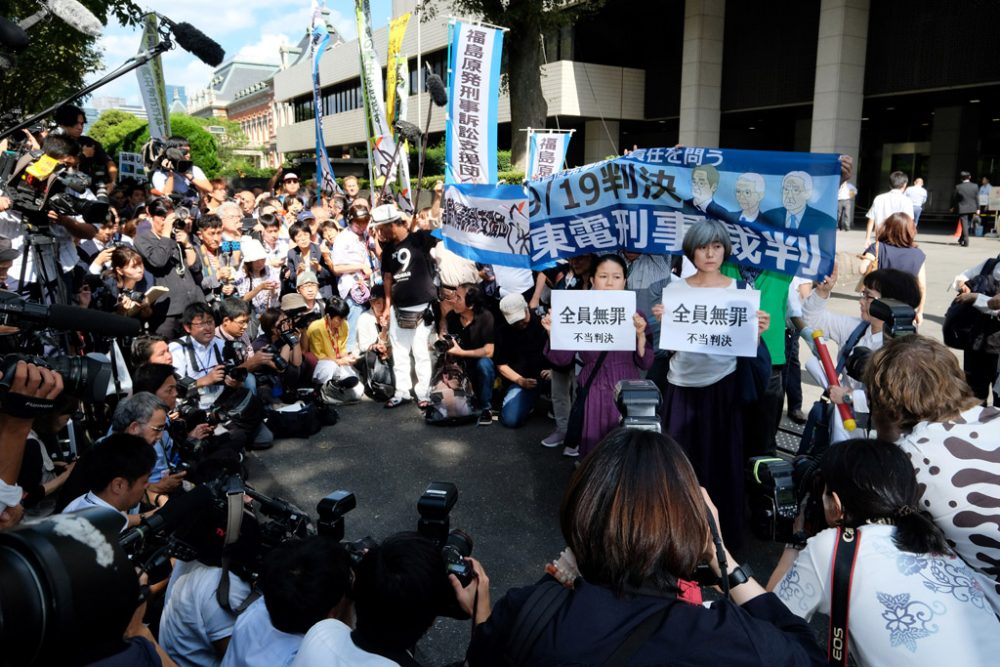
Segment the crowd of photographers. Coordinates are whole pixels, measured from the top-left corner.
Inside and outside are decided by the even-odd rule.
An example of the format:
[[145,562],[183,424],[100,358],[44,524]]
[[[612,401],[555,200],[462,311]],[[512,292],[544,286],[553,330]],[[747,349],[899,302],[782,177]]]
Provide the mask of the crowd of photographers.
[[[123,609],[116,632],[72,659],[81,664],[278,665],[414,665],[413,647],[439,615],[473,618],[468,664],[653,664],[669,659],[710,664],[824,664],[824,657],[804,619],[821,610],[850,632],[851,650],[861,664],[985,664],[996,650],[1000,589],[1000,548],[989,512],[1000,500],[993,432],[1000,411],[982,407],[950,351],[908,327],[923,296],[914,276],[886,268],[864,276],[858,317],[832,315],[825,309],[837,274],[813,285],[735,266],[726,230],[709,220],[686,234],[682,259],[635,254],[578,257],[541,273],[478,265],[448,252],[430,232],[440,222],[442,187],[435,187],[432,205],[410,217],[390,203],[372,207],[350,176],[335,196],[307,195],[296,173],[282,169],[267,187],[230,193],[225,182],[204,178],[183,138],[172,138],[150,155],[150,184],[121,182],[101,146],[82,136],[83,113],[68,106],[56,114],[60,131],[29,137],[0,204],[0,264],[9,291],[37,301],[68,301],[137,320],[142,331],[124,345],[86,331],[73,332],[75,351],[108,353],[115,370],[108,402],[81,405],[75,393],[84,382],[25,359],[6,365],[0,429],[0,527],[99,508],[110,512],[132,564],[142,570],[141,604]],[[321,503],[318,536],[297,508],[246,485],[245,451],[269,448],[276,436],[310,435],[366,394],[393,409],[412,402],[428,413],[519,429],[534,410],[550,406],[556,429],[541,442],[579,460],[559,514],[567,549],[538,584],[511,591],[493,606],[487,576],[465,536],[447,529],[455,489],[432,488],[421,498],[418,531],[362,543],[343,544],[343,517],[354,498],[334,493]],[[744,395],[738,363],[657,349],[663,290],[682,286],[755,288],[766,294],[759,313],[764,381],[751,398]],[[811,413],[802,452],[810,488],[796,472],[793,489],[772,454],[794,347],[818,327],[839,346],[840,386],[828,390],[832,405],[849,405],[862,428],[852,431],[830,404]],[[575,354],[549,349],[551,291],[560,289],[633,290],[637,296],[634,352]],[[742,545],[747,494],[762,496],[772,522],[764,531],[788,544],[765,589],[732,555]],[[614,387],[642,376],[659,386],[666,402],[656,433],[620,428]],[[845,532],[860,555],[849,568],[850,621],[837,615],[845,594],[831,576]],[[724,599],[704,607],[698,583],[722,588]],[[752,456],[771,478],[758,474],[745,490],[745,462]],[[49,183],[41,203],[35,181]],[[830,634],[830,651],[847,640]]]

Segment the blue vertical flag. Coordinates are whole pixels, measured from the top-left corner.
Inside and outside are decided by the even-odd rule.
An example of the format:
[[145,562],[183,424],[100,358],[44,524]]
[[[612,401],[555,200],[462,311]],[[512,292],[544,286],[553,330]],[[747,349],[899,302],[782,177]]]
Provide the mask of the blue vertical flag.
[[323,14],[323,8],[314,0],[312,4],[313,14],[310,45],[312,60],[313,101],[315,126],[316,160],[316,176],[318,193],[338,193],[340,189],[336,182],[333,170],[328,155],[323,134],[322,123],[323,118],[319,68],[320,61],[329,41],[329,34]]
[[532,130],[529,145],[529,166],[525,180],[536,180],[553,174],[562,170],[572,133],[566,132],[553,132],[541,130]]
[[456,21],[449,25],[449,93],[446,137],[445,182],[452,183],[492,184],[497,182],[497,114],[503,30],[483,25]]

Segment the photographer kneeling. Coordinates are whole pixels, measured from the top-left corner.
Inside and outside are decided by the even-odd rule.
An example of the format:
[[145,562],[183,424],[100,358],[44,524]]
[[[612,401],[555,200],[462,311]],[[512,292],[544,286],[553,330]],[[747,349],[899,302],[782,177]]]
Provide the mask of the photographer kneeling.
[[347,625],[333,618],[323,620],[313,626],[305,636],[292,667],[326,667],[330,665],[381,667],[396,665],[419,667],[409,651],[433,624],[436,617],[455,603],[455,594],[450,586],[441,549],[430,540],[418,534],[405,532],[393,535],[367,551],[355,569],[354,591],[356,628],[353,632]]
[[178,424],[187,427],[184,422],[178,421],[177,402],[179,389],[173,366],[167,364],[149,363],[137,368],[133,375],[133,397],[146,393],[153,395],[166,407],[165,428],[153,445],[157,453],[157,463],[150,480],[153,504],[159,504],[157,494],[170,493],[179,487],[184,475],[182,463],[185,463],[182,453],[188,449],[188,441],[195,442],[210,437],[214,429],[207,423],[200,424],[185,432],[173,427]]
[[[824,486],[813,491],[822,494],[822,510],[827,528],[810,538],[801,552],[788,545],[768,585],[794,614],[809,620],[815,611],[830,615],[836,639],[842,636],[859,665],[986,665],[1000,652],[1000,625],[983,592],[991,583],[967,567],[950,549],[944,535],[934,524],[930,515],[920,508],[917,481],[908,455],[893,443],[877,440],[852,440],[834,444],[819,461],[817,474]],[[845,610],[841,618],[835,615],[838,608]],[[837,634],[844,626],[850,633]]]
[[348,328],[347,319],[350,309],[343,299],[333,295],[325,306],[323,318],[313,322],[308,326],[305,340],[308,346],[308,352],[315,356],[316,362],[312,378],[313,382],[321,385],[324,397],[335,404],[359,402],[364,393],[354,366],[358,359],[357,355],[348,351]]
[[[546,664],[604,664],[611,658],[629,664],[780,665],[825,665],[809,625],[789,612],[775,595],[765,592],[744,566],[738,566],[720,541],[714,544],[709,522],[717,515],[681,448],[669,437],[645,430],[615,429],[580,464],[564,496],[560,513],[561,532],[576,560],[562,578],[571,584],[572,592],[560,590],[562,585],[547,575],[537,585],[511,590],[490,612],[488,583],[477,564],[478,580],[460,592],[460,602],[476,623],[467,657],[469,665]],[[703,607],[697,586],[688,581],[702,561],[707,560],[716,576],[727,577],[731,597]],[[520,620],[544,627],[531,643],[514,631]],[[548,587],[552,613],[545,614],[537,593]],[[724,554],[728,568],[722,573],[719,562]],[[472,608],[477,593],[480,606]]]
[[[864,347],[873,352],[881,348],[886,339],[883,333],[886,323],[871,314],[869,309],[873,301],[879,299],[896,299],[915,309],[919,306],[921,298],[919,286],[914,275],[893,269],[876,270],[864,276],[862,290],[859,296],[860,318],[828,312],[826,305],[837,279],[836,267],[833,273],[818,284],[803,304],[803,318],[807,328],[800,333],[811,334],[811,329],[820,329],[825,337],[837,343],[841,362],[837,367],[842,368],[853,349]],[[829,398],[834,404],[846,403],[851,406],[859,425],[866,424],[869,411],[863,384],[859,378],[850,376],[847,372],[840,372],[840,386],[829,388]],[[829,442],[865,437],[865,428],[860,428],[848,433],[837,410],[833,408],[829,426]],[[809,419],[815,422],[817,416],[811,413]]]
[[299,335],[294,326],[294,321],[279,308],[269,308],[260,315],[261,334],[251,343],[255,355],[266,352],[271,354],[273,369],[268,365],[264,365],[255,370],[257,377],[258,393],[263,399],[275,401],[280,397],[287,397],[294,401],[301,376],[302,354]]
[[[183,312],[182,323],[187,335],[171,343],[169,347],[175,370],[180,377],[195,380],[192,389],[198,390],[198,407],[208,411],[217,410],[230,404],[252,408],[252,394],[242,386],[248,377],[249,363],[242,356],[235,341],[227,341],[216,335],[216,326],[211,306],[203,302],[190,304]],[[262,410],[242,410],[233,409],[220,416],[238,449],[247,446],[267,448],[273,441],[273,436],[262,423]],[[269,362],[271,354],[261,353],[257,360]],[[245,329],[241,315],[235,324]],[[245,308],[246,303],[237,299],[236,302]]]

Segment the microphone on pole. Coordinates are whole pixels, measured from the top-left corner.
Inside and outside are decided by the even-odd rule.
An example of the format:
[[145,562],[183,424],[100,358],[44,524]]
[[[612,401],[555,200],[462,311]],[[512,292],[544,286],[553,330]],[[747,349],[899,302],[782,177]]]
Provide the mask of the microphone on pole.
[[432,71],[428,63],[424,63],[429,74],[425,80],[425,86],[434,105],[428,105],[428,112],[422,139],[418,162],[418,173],[416,194],[413,199],[414,211],[419,208],[419,198],[422,188],[422,179],[427,147],[429,127],[434,106],[445,107],[448,102],[448,94],[447,89],[440,77]]
[[219,66],[224,61],[225,53],[221,46],[202,32],[187,22],[176,22],[161,14],[156,15],[169,26],[176,41],[183,49],[194,55],[203,62],[213,67]]

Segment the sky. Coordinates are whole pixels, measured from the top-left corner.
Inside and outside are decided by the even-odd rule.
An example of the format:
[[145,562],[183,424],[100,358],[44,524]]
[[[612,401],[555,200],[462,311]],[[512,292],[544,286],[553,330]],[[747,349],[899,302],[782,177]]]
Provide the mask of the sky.
[[[176,22],[188,22],[222,46],[226,54],[226,62],[233,59],[278,64],[280,45],[297,43],[311,23],[311,0],[140,0],[136,1],[141,6],[154,9]],[[207,86],[214,69],[176,46],[162,56],[165,84],[184,86],[188,95]],[[88,84],[123,63],[137,52],[142,28],[123,27],[111,18],[98,42],[104,54],[104,70],[89,77]],[[325,0],[330,12],[330,20],[348,41],[357,35],[353,0]],[[125,98],[127,104],[142,104],[135,73],[131,72],[95,91],[90,98],[108,96]],[[392,9],[391,0],[371,0],[372,25],[376,28],[387,25]]]

